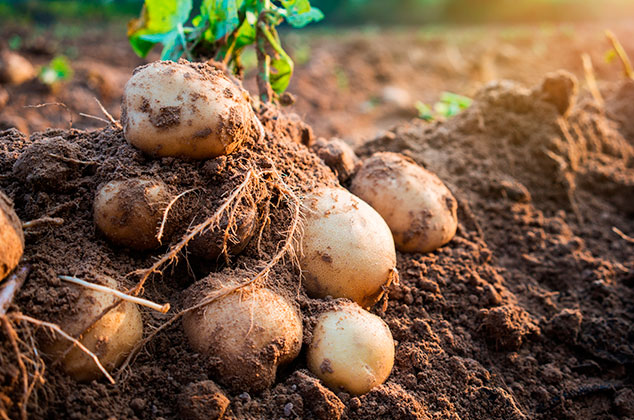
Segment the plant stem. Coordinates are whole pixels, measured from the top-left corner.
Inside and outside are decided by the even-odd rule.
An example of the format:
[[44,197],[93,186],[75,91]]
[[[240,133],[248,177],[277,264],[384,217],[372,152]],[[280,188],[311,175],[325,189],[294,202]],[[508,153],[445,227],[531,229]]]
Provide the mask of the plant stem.
[[[257,41],[256,51],[258,66],[257,82],[261,100],[266,103],[272,102],[273,93],[270,81],[270,58],[266,52],[266,43],[267,41],[265,33],[264,35],[262,29],[260,22],[256,27],[256,43]],[[264,17],[264,13],[261,13],[259,20],[261,23]],[[262,26],[266,26],[263,22]]]

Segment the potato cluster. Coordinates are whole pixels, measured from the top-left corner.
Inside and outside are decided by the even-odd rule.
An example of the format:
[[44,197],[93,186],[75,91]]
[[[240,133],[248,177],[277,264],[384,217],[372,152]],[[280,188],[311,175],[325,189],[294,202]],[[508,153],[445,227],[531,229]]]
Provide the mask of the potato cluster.
[[[304,337],[303,315],[289,293],[274,282],[243,284],[254,275],[251,271],[226,268],[192,284],[182,295],[182,305],[191,309],[183,314],[182,325],[191,348],[205,357],[205,365],[211,369],[214,379],[230,389],[259,392],[274,384],[278,368],[293,361],[299,355],[304,341],[310,341],[306,352],[308,368],[330,388],[356,395],[365,393],[387,380],[394,363],[394,342],[388,325],[380,318],[367,311],[381,299],[392,282],[398,281],[396,266],[396,249],[407,252],[428,252],[450,241],[457,229],[456,202],[451,193],[437,177],[397,154],[377,153],[360,166],[354,152],[342,142],[324,143],[313,149],[336,171],[341,183],[351,179],[351,192],[339,186],[319,187],[302,197],[302,230],[299,263],[305,291],[312,298],[337,299],[322,306],[329,308],[317,316],[311,332]],[[245,92],[220,72],[201,65],[157,61],[137,69],[125,88],[122,106],[123,130],[128,143],[151,156],[203,160],[234,152],[260,126]],[[177,231],[183,232],[211,210],[193,204],[176,217],[171,207],[180,196],[160,179],[136,178],[116,179],[99,186],[93,201],[94,222],[99,232],[114,246],[147,251],[169,244]],[[96,322],[97,316],[116,301],[112,294],[80,289],[76,310],[62,318],[61,326],[72,335],[81,335],[81,342],[97,355],[107,370],[118,366],[143,335],[143,320],[135,304],[126,301],[112,308]],[[224,254],[240,254],[261,224],[256,205],[237,203],[230,221],[227,215],[217,223],[187,236],[187,252],[203,260],[215,262]],[[0,250],[7,261],[0,261],[0,277],[13,268],[23,251],[23,238],[14,214],[0,195]],[[65,372],[81,382],[102,376],[94,362],[76,347],[68,351],[68,341],[54,337],[45,348],[52,357],[62,357]],[[117,289],[116,281],[105,279],[106,286]]]

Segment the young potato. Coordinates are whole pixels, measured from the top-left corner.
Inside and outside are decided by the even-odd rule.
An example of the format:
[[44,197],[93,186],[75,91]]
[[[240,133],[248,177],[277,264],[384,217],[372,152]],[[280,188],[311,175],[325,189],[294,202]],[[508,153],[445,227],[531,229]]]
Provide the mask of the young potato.
[[[112,181],[103,186],[96,195],[94,202],[94,220],[100,231],[111,241],[115,244],[139,250],[145,250],[155,248],[160,245],[157,236],[164,211],[171,200],[171,196],[162,182],[134,178],[123,181]],[[167,223],[167,231],[165,237],[169,236],[171,224]]]
[[395,351],[393,338],[388,326],[382,319],[364,310],[354,303],[345,303],[338,309],[324,313],[319,317],[313,333],[313,338],[308,350],[307,359],[309,369],[329,387],[335,391],[343,390],[356,395],[364,394],[387,379],[393,366]]
[[137,68],[125,87],[122,102],[122,121],[125,137],[130,144],[151,155],[158,156],[172,156],[196,159],[206,159],[231,153],[248,137],[255,128],[254,115],[247,98],[247,94],[221,72],[203,64],[179,63],[159,61]]
[[409,159],[396,153],[380,152],[373,155],[365,161],[352,180],[350,190],[366,201],[381,214],[391,229],[398,250],[404,252],[430,252],[450,241],[455,234],[457,227],[457,203],[451,192],[436,175],[424,169]]
[[18,217],[14,212],[11,200],[0,190],[0,280],[7,276],[17,265],[24,251],[24,237],[21,223]]
[[[129,302],[124,302],[108,312],[80,338],[81,343],[98,357],[102,365],[109,371],[120,365],[143,335],[143,322],[137,305]],[[74,306],[76,310],[64,317],[59,323],[62,330],[75,337],[87,328],[102,311],[114,303],[117,298],[111,294],[87,289],[82,289],[78,299]],[[100,378],[103,374],[91,358],[75,345],[62,360],[62,366],[65,372],[78,381],[85,382]],[[53,340],[44,344],[44,351],[54,359],[62,356],[72,343],[60,336],[56,336]],[[113,280],[108,278],[103,281],[105,286],[116,289],[118,284]],[[81,286],[70,286],[77,289]]]
[[305,279],[303,283],[309,295],[321,298],[328,296],[348,298],[367,308],[377,302],[391,282],[395,273],[396,257],[393,239],[388,226],[378,213],[363,201],[342,188],[329,187],[320,189],[304,199],[304,205],[308,209],[304,223],[304,234],[302,238],[302,255],[300,263]]
[[[211,358],[212,365],[217,381],[232,389],[258,392],[271,386],[274,382],[278,365],[291,362],[299,353],[302,342],[302,321],[297,311],[281,296],[268,289],[261,288],[253,290],[243,290],[229,294],[199,309],[187,313],[183,318],[184,329],[191,345],[194,350]],[[227,280],[223,286],[212,286],[209,279],[205,279],[193,285],[187,290],[186,306],[190,307],[199,303],[214,290],[234,284],[231,276],[221,274],[216,276]]]
[[3,82],[16,85],[21,84],[35,78],[36,74],[35,68],[33,66],[26,58],[14,52],[7,50],[2,50],[0,53],[0,82]]

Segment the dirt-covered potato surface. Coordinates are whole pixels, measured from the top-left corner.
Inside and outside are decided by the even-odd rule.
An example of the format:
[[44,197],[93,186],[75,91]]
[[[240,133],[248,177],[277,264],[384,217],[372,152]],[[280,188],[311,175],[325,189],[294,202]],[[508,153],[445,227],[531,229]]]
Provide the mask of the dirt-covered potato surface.
[[[291,362],[299,353],[302,342],[302,320],[296,309],[283,297],[266,288],[260,288],[253,290],[235,291],[185,315],[182,321],[185,333],[193,349],[205,357],[213,359],[214,379],[226,386],[236,390],[261,391],[271,386],[274,382],[278,366]],[[186,294],[187,307],[199,304],[207,297],[224,287],[231,287],[241,279],[230,274],[221,275],[214,280],[204,279],[190,288]]]
[[[97,227],[113,244],[140,250],[144,250],[158,247],[161,243],[158,238],[165,211],[172,197],[163,183],[156,181],[132,178],[124,181],[112,181],[103,186],[97,193],[94,202],[94,219]],[[171,223],[166,226],[164,238],[168,243],[170,235],[173,231]]]
[[205,65],[168,62],[161,61],[152,63],[136,69],[134,74],[125,86],[122,104],[122,122],[126,139],[134,146],[153,156],[174,156],[195,159],[205,159],[232,153],[249,135],[258,136],[259,132],[246,93],[221,72]]
[[364,307],[371,307],[383,294],[395,275],[396,258],[393,239],[388,226],[378,213],[367,204],[344,189],[339,187],[319,189],[304,199],[306,210],[301,246],[302,254],[300,262],[304,278],[304,286],[311,296],[322,298],[328,296],[349,298]]
[[11,200],[0,190],[0,281],[10,273],[17,265],[24,251],[24,237],[20,220],[15,213]]
[[308,368],[335,391],[345,391],[355,395],[364,394],[385,381],[391,372],[394,361],[394,342],[388,326],[382,319],[364,310],[355,304],[347,303],[336,309],[322,314],[318,319],[307,355]]
[[414,161],[396,153],[381,152],[373,155],[365,160],[351,182],[350,190],[372,206],[385,220],[391,229],[397,249],[403,252],[430,252],[447,243],[453,238],[457,227],[457,203],[452,193],[435,174],[417,165]]
[[[138,308],[134,303],[124,302],[109,311],[93,325],[92,324],[104,310],[116,302],[117,298],[107,293],[84,289],[80,290],[78,286],[71,286],[80,293],[78,299],[73,303],[74,311],[68,314],[61,314],[60,327],[71,336],[76,337],[85,332],[80,339],[82,344],[96,355],[105,369],[110,371],[119,366],[143,336],[143,321]],[[43,346],[46,353],[52,360],[62,357],[62,367],[67,374],[79,381],[89,381],[100,378],[103,374],[92,358],[65,338],[58,335],[52,338],[43,339]],[[105,278],[103,282],[105,286],[116,289],[118,285],[113,279]]]

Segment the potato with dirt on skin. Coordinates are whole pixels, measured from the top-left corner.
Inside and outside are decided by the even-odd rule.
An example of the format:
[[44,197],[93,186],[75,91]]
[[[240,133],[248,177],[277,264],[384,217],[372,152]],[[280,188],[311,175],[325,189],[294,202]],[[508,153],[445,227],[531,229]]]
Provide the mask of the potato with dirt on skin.
[[[117,180],[109,182],[98,191],[94,201],[94,217],[95,223],[99,229],[109,240],[115,244],[139,250],[145,250],[159,247],[160,243],[157,237],[165,210],[171,200],[171,196],[163,182],[133,178],[126,180]],[[167,238],[171,232],[173,226],[168,218],[164,237]]]
[[35,78],[36,74],[35,68],[33,66],[26,58],[14,52],[7,50],[0,50],[0,83],[7,83],[15,85],[19,85]]
[[196,159],[207,159],[231,153],[254,132],[257,127],[254,114],[249,103],[247,93],[236,85],[220,71],[205,64],[181,63],[158,61],[137,68],[125,87],[122,102],[122,121],[125,137],[130,144],[153,156],[169,156]]
[[[200,308],[189,312],[183,316],[183,326],[191,347],[197,352],[209,357],[218,382],[235,390],[258,392],[271,386],[274,382],[278,366],[292,361],[299,353],[302,342],[302,321],[296,309],[282,296],[266,288],[246,289],[231,293]],[[219,273],[216,278],[224,279],[223,286],[210,284],[208,279],[204,279],[190,287],[186,292],[186,308],[200,303],[206,297],[217,292],[218,288],[229,287],[237,281],[234,276]]]
[[301,246],[302,253],[300,264],[304,278],[303,284],[311,297],[323,298],[327,296],[348,298],[367,308],[377,302],[396,275],[396,256],[392,235],[388,226],[378,213],[362,200],[340,187],[323,187],[309,195],[302,201],[306,209]]
[[413,161],[399,154],[388,152],[379,152],[366,159],[352,180],[350,190],[371,205],[385,220],[391,229],[397,249],[402,252],[430,252],[444,245],[452,239],[457,229],[457,203],[452,193],[436,175],[419,166]]
[[[87,332],[80,337],[80,342],[89,350],[95,354],[105,369],[110,371],[119,366],[137,343],[141,340],[143,333],[143,324],[140,312],[136,304],[125,301],[105,314],[94,326],[90,326],[102,312],[118,299],[111,294],[82,288],[78,299],[73,306],[73,311],[66,315],[58,324],[62,330],[75,338],[89,327]],[[77,381],[85,382],[100,378],[104,375],[92,358],[75,345],[62,360],[62,367],[64,371]],[[73,343],[56,334],[53,339],[45,342],[43,347],[45,352],[53,359],[60,358]],[[102,282],[108,287],[117,289],[117,282],[109,278],[104,278]],[[82,286],[72,285],[69,287],[78,289]]]
[[355,395],[364,394],[385,381],[389,375],[393,366],[395,353],[394,342],[388,325],[380,318],[364,310],[354,303],[344,303],[339,308],[324,313],[320,316],[314,329],[312,341],[308,349],[307,359],[309,369],[329,387],[336,391],[342,390]]
[[0,281],[4,278],[17,266],[24,251],[24,237],[21,223],[13,208],[11,200],[0,190]]

